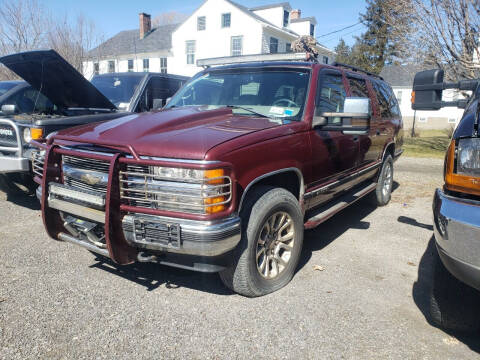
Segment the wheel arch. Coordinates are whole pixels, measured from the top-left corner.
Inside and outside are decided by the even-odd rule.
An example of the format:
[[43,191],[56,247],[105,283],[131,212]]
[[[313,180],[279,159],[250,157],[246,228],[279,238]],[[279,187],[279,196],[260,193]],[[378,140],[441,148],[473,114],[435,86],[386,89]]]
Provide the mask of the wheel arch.
[[287,168],[284,168],[272,171],[257,177],[247,184],[243,192],[239,202],[238,211],[241,211],[245,199],[250,190],[256,186],[261,185],[269,185],[283,188],[291,192],[299,201],[302,208],[303,208],[304,182],[302,171],[295,167],[291,167]]

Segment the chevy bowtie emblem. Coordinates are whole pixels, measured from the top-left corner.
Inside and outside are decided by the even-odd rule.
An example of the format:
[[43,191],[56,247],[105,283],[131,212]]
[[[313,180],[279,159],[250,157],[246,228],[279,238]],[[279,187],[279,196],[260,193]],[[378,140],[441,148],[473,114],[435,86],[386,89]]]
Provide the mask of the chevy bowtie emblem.
[[96,185],[103,181],[101,176],[96,176],[92,174],[88,174],[88,173],[86,174],[82,174],[80,178],[82,182],[86,183],[90,185]]

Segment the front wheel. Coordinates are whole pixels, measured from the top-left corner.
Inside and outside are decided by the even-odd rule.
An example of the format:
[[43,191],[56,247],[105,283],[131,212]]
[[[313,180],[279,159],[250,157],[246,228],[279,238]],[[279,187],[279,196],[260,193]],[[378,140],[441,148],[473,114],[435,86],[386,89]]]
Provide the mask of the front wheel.
[[239,294],[250,297],[262,296],[275,291],[289,283],[295,272],[300,257],[303,241],[303,216],[297,199],[285,189],[262,186],[250,192],[241,214],[242,224],[242,238],[234,254],[233,265],[220,273],[220,277],[226,286]]

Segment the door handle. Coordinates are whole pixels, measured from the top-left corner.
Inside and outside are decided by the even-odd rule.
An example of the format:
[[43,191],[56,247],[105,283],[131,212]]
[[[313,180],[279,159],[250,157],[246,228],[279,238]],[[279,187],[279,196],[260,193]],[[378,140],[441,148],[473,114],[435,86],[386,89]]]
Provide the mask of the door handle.
[[353,138],[354,143],[355,142],[358,141],[359,138],[356,136],[354,137]]

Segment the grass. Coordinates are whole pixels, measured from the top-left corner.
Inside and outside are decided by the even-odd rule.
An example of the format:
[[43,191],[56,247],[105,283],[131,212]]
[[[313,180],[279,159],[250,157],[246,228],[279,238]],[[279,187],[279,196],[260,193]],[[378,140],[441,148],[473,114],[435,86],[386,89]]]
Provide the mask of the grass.
[[418,137],[404,137],[404,155],[412,157],[423,157],[444,158],[447,149],[450,142],[450,139],[443,130],[425,130],[420,133]]

